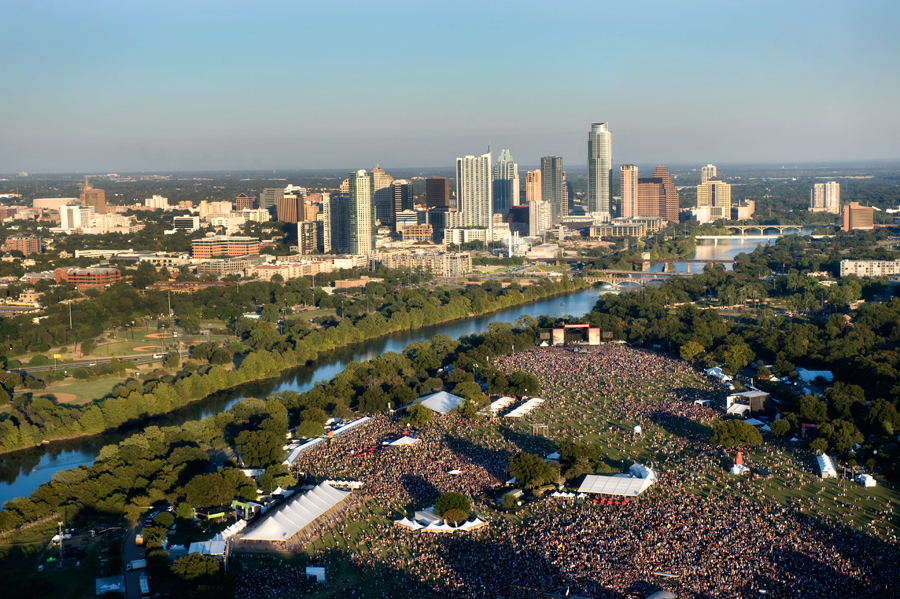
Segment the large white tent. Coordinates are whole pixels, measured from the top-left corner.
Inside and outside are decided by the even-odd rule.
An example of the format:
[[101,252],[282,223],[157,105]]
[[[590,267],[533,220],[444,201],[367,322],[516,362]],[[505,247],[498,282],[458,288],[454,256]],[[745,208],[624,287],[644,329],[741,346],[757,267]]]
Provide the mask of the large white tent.
[[837,478],[837,472],[831,457],[824,453],[815,457],[820,470],[820,478]]
[[283,541],[292,537],[324,514],[344,501],[351,493],[335,489],[326,483],[322,483],[306,493],[295,497],[273,512],[262,522],[251,531],[243,536],[243,540],[266,541]]
[[645,466],[634,463],[628,474],[619,474],[610,476],[596,475],[587,475],[578,490],[579,493],[587,493],[633,497],[641,494],[657,481],[657,475],[653,470]]
[[420,403],[431,410],[442,414],[446,414],[463,403],[466,399],[444,391],[442,391],[421,398],[416,401]]

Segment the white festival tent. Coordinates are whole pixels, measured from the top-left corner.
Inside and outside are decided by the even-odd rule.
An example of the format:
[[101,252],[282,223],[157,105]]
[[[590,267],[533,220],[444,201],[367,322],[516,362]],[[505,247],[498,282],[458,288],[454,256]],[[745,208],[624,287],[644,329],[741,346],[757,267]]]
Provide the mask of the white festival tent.
[[386,444],[393,446],[409,446],[417,444],[421,440],[408,436],[404,436],[396,440]]
[[823,454],[816,456],[817,461],[820,471],[821,478],[837,478],[837,473],[832,460],[828,455],[823,453]]
[[191,543],[188,550],[188,553],[199,553],[203,555],[225,555],[225,540],[210,540],[208,541],[195,543]]
[[710,377],[719,379],[721,381],[731,381],[732,377],[726,374],[718,367],[712,367],[714,368],[709,368],[704,371],[706,375]]
[[418,530],[424,527],[417,522],[412,521],[405,517],[400,520],[396,521],[395,520],[395,524],[404,528],[414,530]]
[[538,398],[532,398],[527,401],[504,416],[507,418],[520,418],[528,414],[542,404],[545,400]]
[[351,493],[335,489],[326,483],[321,483],[310,491],[294,498],[272,512],[268,517],[252,530],[243,536],[243,540],[266,541],[281,541],[289,539],[327,512],[342,503]]
[[653,470],[640,464],[634,463],[627,474],[619,474],[610,476],[596,475],[587,475],[578,490],[579,493],[589,493],[630,497],[639,495],[657,482],[657,475]]
[[464,398],[443,391],[420,398],[416,401],[433,411],[443,414],[447,413],[465,402]]

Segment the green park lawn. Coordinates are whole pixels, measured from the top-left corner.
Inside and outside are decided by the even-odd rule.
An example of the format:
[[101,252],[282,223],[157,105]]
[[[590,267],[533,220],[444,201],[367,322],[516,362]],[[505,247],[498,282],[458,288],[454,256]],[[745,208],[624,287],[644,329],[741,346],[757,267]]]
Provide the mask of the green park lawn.
[[78,382],[71,382],[72,378],[52,385],[43,390],[34,392],[35,395],[44,394],[62,393],[75,395],[76,399],[68,403],[77,405],[87,403],[105,397],[115,386],[124,380],[120,378],[106,378],[97,380]]

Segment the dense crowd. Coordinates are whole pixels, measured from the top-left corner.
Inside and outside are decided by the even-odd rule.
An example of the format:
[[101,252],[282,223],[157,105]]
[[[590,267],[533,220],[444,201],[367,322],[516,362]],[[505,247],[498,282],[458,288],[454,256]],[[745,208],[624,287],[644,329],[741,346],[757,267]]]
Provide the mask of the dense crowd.
[[[552,438],[580,438],[587,432],[602,434],[601,441],[623,456],[639,451],[625,422],[644,425],[640,451],[652,457],[660,479],[655,488],[636,501],[621,505],[553,498],[531,503],[523,522],[495,515],[487,528],[475,533],[439,535],[408,531],[378,520],[351,531],[348,519],[332,527],[335,537],[354,538],[361,550],[343,556],[358,568],[385,571],[411,584],[392,597],[411,596],[412,582],[429,587],[428,593],[438,597],[527,597],[546,592],[601,598],[643,597],[660,588],[672,589],[680,597],[759,597],[762,590],[776,597],[891,597],[900,557],[895,539],[881,540],[825,517],[819,501],[771,501],[758,487],[725,474],[729,455],[708,445],[697,424],[718,417],[719,412],[705,404],[717,405],[726,389],[698,375],[682,361],[625,346],[608,345],[578,353],[559,348],[533,350],[498,359],[494,365],[507,372],[524,369],[538,376],[549,413]],[[444,415],[419,430],[406,430],[395,417],[379,416],[369,424],[301,455],[294,468],[313,477],[359,480],[380,505],[399,514],[428,506],[441,492],[456,491],[475,498],[505,482],[508,459],[535,439],[514,432],[525,427],[501,418],[491,425],[476,425],[456,415]],[[305,587],[290,565],[240,573],[237,597],[300,595]],[[781,449],[767,448],[774,474],[787,478],[786,487],[805,484]],[[420,439],[419,444],[403,448],[385,447],[381,442],[405,434]],[[893,503],[872,517],[884,522],[893,519]],[[484,500],[475,506],[482,514],[496,514]],[[367,597],[364,588],[350,594]],[[324,549],[317,560],[329,559]]]

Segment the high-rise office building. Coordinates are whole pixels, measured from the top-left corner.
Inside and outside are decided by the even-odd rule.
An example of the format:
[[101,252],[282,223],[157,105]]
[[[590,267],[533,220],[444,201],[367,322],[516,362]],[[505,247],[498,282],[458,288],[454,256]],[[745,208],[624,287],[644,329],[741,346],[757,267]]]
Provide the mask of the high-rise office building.
[[637,217],[658,217],[660,208],[661,201],[664,196],[663,184],[660,178],[650,177],[650,178],[638,178],[636,210],[634,216]]
[[60,208],[61,227],[63,230],[70,231],[91,226],[91,221],[94,215],[94,207],[89,205],[85,206],[73,205],[67,205]]
[[265,188],[260,195],[259,200],[259,208],[268,210],[270,214],[277,211],[278,198],[283,198],[285,192],[283,188]]
[[611,152],[611,134],[608,127],[608,123],[592,123],[588,138],[588,211],[592,213],[610,214],[610,189],[612,165]]
[[349,237],[350,253],[357,255],[374,255],[376,231],[374,199],[374,175],[364,170],[359,170],[349,176],[350,202],[349,221]]
[[551,225],[554,226],[560,222],[563,217],[567,215],[563,207],[563,192],[562,188],[563,178],[563,167],[562,158],[557,156],[547,156],[541,158],[541,189],[542,201],[546,202],[550,205]]
[[657,216],[667,221],[675,223],[679,223],[679,196],[676,188],[666,166],[662,166],[658,165],[653,172],[653,177],[660,180],[662,187],[662,194],[659,201],[659,207]]
[[397,225],[397,215],[402,212],[407,211],[412,211],[413,207],[413,187],[410,181],[403,179],[392,181],[390,186],[391,198],[391,213],[390,220],[394,231],[399,233],[401,229]]
[[811,191],[809,210],[813,212],[827,212],[835,214],[839,214],[841,210],[840,197],[840,184],[834,181],[824,183],[815,183]]
[[697,208],[709,208],[709,218],[713,221],[721,219],[730,219],[731,213],[731,192],[730,185],[721,180],[716,177],[712,177],[702,184],[697,187]]
[[717,177],[717,167],[709,163],[708,165],[701,167],[701,184],[705,183],[712,178]]
[[532,171],[526,171],[526,202],[538,201],[542,201],[542,191],[541,170],[534,170]]
[[333,252],[341,254],[350,253],[350,201],[349,196],[325,193],[322,198],[323,212],[323,252]]
[[304,196],[301,194],[292,194],[284,194],[277,198],[276,203],[277,220],[281,222],[295,224],[304,220],[305,212],[305,207]]
[[488,153],[478,156],[467,156],[456,159],[456,179],[457,211],[449,213],[447,228],[456,229],[466,229],[479,228],[492,230],[492,162],[490,150]]
[[635,165],[623,165],[621,168],[622,188],[622,198],[618,216],[625,218],[632,218],[638,214],[637,203],[639,179],[638,174],[638,167]]
[[520,185],[517,165],[513,160],[509,150],[503,149],[494,167],[493,184],[493,212],[506,215],[513,206],[519,205],[519,189]]
[[96,189],[91,186],[87,177],[85,178],[83,189],[80,195],[80,205],[92,207],[95,214],[107,214],[107,205],[105,199],[105,191],[100,189]]
[[426,179],[426,187],[425,191],[426,203],[426,208],[435,208],[439,207],[450,208],[450,196],[449,179],[445,177],[430,177]]
[[383,169],[376,165],[371,172],[374,188],[374,194],[373,198],[376,219],[382,224],[387,225],[391,225],[391,191],[390,186],[393,181],[393,177],[385,173]]
[[855,230],[874,230],[874,208],[860,205],[858,202],[851,202],[847,205],[843,206],[843,224],[842,231],[848,232]]

